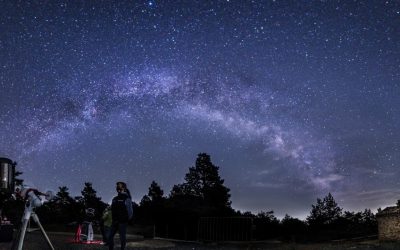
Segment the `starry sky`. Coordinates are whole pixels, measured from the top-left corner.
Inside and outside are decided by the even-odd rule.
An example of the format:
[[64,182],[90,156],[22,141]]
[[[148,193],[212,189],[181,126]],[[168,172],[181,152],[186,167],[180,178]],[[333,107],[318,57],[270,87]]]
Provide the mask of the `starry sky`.
[[400,196],[400,1],[297,0],[293,1],[195,0],[103,1],[92,0],[50,1],[0,1],[0,155],[16,161],[26,184],[40,188],[58,190],[58,186],[67,186],[73,195],[79,195],[85,181],[92,182],[99,195],[108,203],[115,193],[114,184],[120,180],[127,182],[136,203],[145,194],[152,180],[157,181],[168,195],[174,184],[182,183],[189,167],[193,166],[198,153],[206,151],[220,168],[220,174],[231,191],[233,208],[253,212],[273,210],[277,216],[290,215],[304,219],[317,199],[331,192],[341,207],[354,211],[394,204]]

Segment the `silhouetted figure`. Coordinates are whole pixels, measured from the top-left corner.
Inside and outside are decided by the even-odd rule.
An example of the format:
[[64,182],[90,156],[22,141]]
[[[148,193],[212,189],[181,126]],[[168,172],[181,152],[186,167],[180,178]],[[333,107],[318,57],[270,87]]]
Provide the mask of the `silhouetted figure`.
[[108,244],[107,242],[109,237],[110,231],[110,229],[112,225],[112,217],[111,208],[109,205],[104,211],[102,217],[102,221],[101,219],[103,242],[104,244]]
[[111,206],[112,220],[112,224],[110,230],[109,238],[108,242],[110,250],[114,249],[114,236],[118,230],[120,238],[121,246],[121,250],[125,249],[126,243],[126,231],[128,222],[132,217],[133,213],[131,197],[129,190],[124,182],[117,182],[116,185],[117,196],[113,198]]

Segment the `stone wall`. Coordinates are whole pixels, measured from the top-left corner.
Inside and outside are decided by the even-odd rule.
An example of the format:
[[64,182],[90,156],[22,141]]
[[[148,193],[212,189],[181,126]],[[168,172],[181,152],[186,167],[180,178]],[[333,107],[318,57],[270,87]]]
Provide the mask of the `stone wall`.
[[400,210],[396,207],[388,207],[382,211],[377,214],[378,228],[379,236],[379,240],[385,241],[386,240],[400,240]]

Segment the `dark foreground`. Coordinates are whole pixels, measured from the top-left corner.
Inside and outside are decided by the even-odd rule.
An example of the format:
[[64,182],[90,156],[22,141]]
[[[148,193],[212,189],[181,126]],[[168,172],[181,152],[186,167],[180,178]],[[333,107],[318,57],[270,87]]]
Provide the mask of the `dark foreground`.
[[[174,241],[159,239],[145,239],[132,235],[128,235],[127,249],[273,249],[292,250],[296,249],[303,250],[311,250],[324,249],[328,250],[355,249],[400,249],[400,242],[387,242],[383,243],[376,240],[363,241],[357,242],[342,242],[324,243],[302,244],[298,244],[274,242],[258,242],[236,243],[204,243],[188,242]],[[56,250],[66,250],[95,249],[104,250],[109,249],[105,246],[101,245],[94,245],[76,244],[72,242],[73,235],[69,233],[48,233],[51,240]],[[24,250],[42,250],[49,249],[45,241],[39,232],[32,232],[27,234],[24,244]],[[11,243],[0,243],[0,250],[7,250],[11,249]],[[119,249],[119,245],[118,236],[116,238],[116,249]]]

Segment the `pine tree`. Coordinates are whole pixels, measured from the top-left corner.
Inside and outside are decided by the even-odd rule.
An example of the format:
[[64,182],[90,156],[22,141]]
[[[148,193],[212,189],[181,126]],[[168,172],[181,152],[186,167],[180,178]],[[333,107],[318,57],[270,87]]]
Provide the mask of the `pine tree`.
[[54,198],[50,201],[43,204],[43,206],[39,207],[36,211],[41,218],[43,217],[43,223],[68,223],[76,220],[79,212],[74,210],[75,201],[70,195],[67,186],[59,187],[59,190]]
[[88,182],[85,182],[83,190],[81,192],[82,196],[80,199],[80,203],[83,203],[84,210],[85,209],[91,208],[95,209],[95,214],[96,218],[99,218],[107,205],[103,202],[102,202],[100,197],[97,196],[97,193],[92,186],[92,183]]
[[215,207],[220,208],[230,208],[230,198],[229,189],[223,185],[224,181],[219,175],[219,168],[212,163],[209,155],[205,153],[200,153],[196,159],[196,163],[194,167],[190,167],[188,172],[185,177],[185,181],[182,185],[178,185],[174,186],[173,191],[170,195],[179,194],[188,196],[192,196],[200,198],[205,204]]
[[337,221],[342,215],[342,208],[340,208],[336,202],[330,192],[326,197],[322,200],[318,198],[316,204],[312,205],[312,209],[309,216],[307,218],[307,222],[308,222],[310,226],[315,226],[330,225]]
[[163,196],[164,192],[158,184],[154,181],[153,180],[148,190],[148,194],[143,196],[141,201],[140,204],[142,206],[150,205],[156,203],[160,203],[163,199],[164,198]]
[[284,239],[289,240],[295,241],[297,237],[301,237],[301,236],[306,230],[306,226],[305,222],[302,221],[297,218],[294,218],[286,214],[284,218],[280,221],[282,232],[282,236],[283,234]]
[[100,199],[101,198],[97,197],[97,191],[94,190],[92,186],[92,183],[89,182],[85,182],[84,185],[85,185],[82,191],[81,190],[82,198],[86,208],[93,208],[98,201],[100,201]]
[[326,219],[326,224],[331,224],[336,221],[341,217],[342,213],[342,208],[340,208],[336,202],[330,192],[324,199],[324,203],[325,207],[324,208],[327,220]]
[[70,204],[75,201],[74,200],[70,195],[69,190],[66,186],[61,186],[63,187],[59,187],[59,191],[57,192],[55,200],[59,203],[66,204]]
[[154,181],[153,180],[149,188],[148,195],[151,200],[152,201],[154,202],[159,201],[163,199],[164,192],[158,184]]
[[365,209],[361,214],[361,220],[363,224],[363,225],[371,231],[377,230],[377,222],[376,217],[372,212],[370,209]]
[[166,211],[165,204],[166,199],[163,196],[164,192],[158,184],[153,180],[148,190],[148,194],[144,195],[140,203],[140,208],[138,211],[140,219],[146,221],[146,223],[160,223],[164,218],[163,213]]

